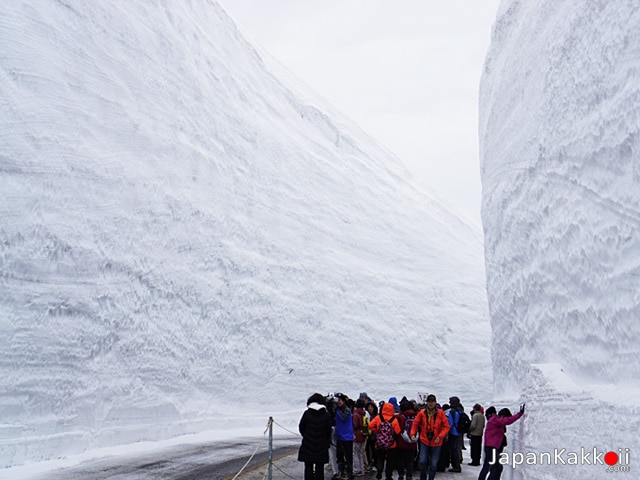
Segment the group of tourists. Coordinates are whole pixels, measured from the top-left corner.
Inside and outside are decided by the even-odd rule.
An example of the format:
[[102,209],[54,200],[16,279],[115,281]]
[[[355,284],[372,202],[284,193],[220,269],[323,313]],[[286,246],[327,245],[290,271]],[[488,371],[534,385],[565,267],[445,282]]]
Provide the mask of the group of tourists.
[[433,394],[427,395],[424,405],[404,397],[398,402],[396,397],[376,403],[363,392],[355,402],[343,393],[324,395],[315,392],[307,401],[307,409],[303,414],[299,423],[299,432],[303,436],[297,460],[304,462],[304,480],[324,480],[324,466],[329,463],[334,474],[331,480],[353,480],[357,475],[374,474],[377,479],[393,480],[393,471],[397,472],[398,480],[412,480],[414,472],[419,470],[420,480],[433,480],[438,472],[461,472],[462,454],[465,434],[470,440],[470,466],[480,466],[483,438],[485,455],[478,480],[500,480],[503,465],[497,460],[506,444],[506,427],[524,415],[524,403],[514,416],[506,407],[497,412],[495,407],[484,408],[479,404],[475,404],[469,418],[457,396],[450,397],[448,404],[440,405]]

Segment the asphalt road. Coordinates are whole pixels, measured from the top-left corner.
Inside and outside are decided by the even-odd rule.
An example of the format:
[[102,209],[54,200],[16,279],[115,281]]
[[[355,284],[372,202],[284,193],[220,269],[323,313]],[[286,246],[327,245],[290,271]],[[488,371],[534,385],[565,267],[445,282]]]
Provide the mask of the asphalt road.
[[[218,443],[213,444],[182,446],[147,455],[124,460],[119,457],[104,458],[93,462],[84,463],[74,467],[57,470],[34,478],[34,480],[175,480],[230,480],[236,475],[251,456],[256,447],[240,443]],[[259,450],[244,471],[254,470],[268,463],[268,452],[266,447]],[[274,459],[288,456],[297,451],[298,445],[290,441],[288,445],[274,447]]]
[[[219,442],[196,445],[184,445],[142,455],[119,456],[107,457],[39,475],[28,480],[232,480],[250,458],[256,449],[256,443],[237,442]],[[299,438],[280,439],[274,445],[273,480],[296,480],[303,477],[303,465],[297,461],[297,452],[299,445]],[[268,463],[268,451],[266,445],[261,445],[258,450],[237,480],[265,480]],[[468,453],[466,451],[462,473],[438,473],[436,478],[443,480],[476,480],[481,467],[467,467]],[[355,480],[375,480],[374,475],[358,476]],[[326,470],[325,479],[331,478],[332,472]],[[417,479],[420,475],[416,472],[413,478]],[[505,472],[505,477],[509,478],[509,472]]]

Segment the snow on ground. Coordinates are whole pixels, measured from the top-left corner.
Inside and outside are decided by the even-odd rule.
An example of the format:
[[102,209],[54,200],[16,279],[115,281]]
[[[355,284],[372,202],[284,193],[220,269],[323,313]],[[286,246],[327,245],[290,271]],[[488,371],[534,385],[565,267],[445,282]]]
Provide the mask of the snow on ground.
[[[176,437],[158,442],[139,442],[132,444],[100,448],[82,453],[63,457],[53,460],[32,463],[7,469],[0,470],[0,479],[15,480],[48,480],[69,478],[73,473],[74,478],[81,478],[82,472],[108,472],[118,470],[130,478],[134,476],[136,469],[140,478],[149,478],[153,475],[139,467],[144,464],[157,463],[170,458],[174,459],[175,467],[179,472],[181,458],[184,462],[183,468],[186,473],[195,460],[204,464],[217,464],[235,458],[249,460],[257,452],[268,451],[268,433],[266,429],[267,421],[258,428],[250,428],[231,430],[214,430]],[[299,440],[288,432],[275,426],[273,430],[273,444],[275,448],[299,444]],[[130,467],[130,474],[125,473]]]
[[401,161],[321,100],[282,75],[249,44],[216,2],[8,1],[0,15],[0,169],[0,339],[0,467],[54,459],[96,449],[220,429],[222,412],[249,411],[263,418],[281,410],[299,410],[313,391],[367,392],[377,399],[429,391],[443,397],[457,393],[469,405],[490,395],[491,381],[488,323],[481,232],[446,207],[430,193],[417,188]]
[[[0,458],[6,477],[30,468],[61,467],[44,461],[72,462],[137,448],[162,449],[159,441],[187,433],[208,432],[213,437],[261,429],[271,414],[294,430],[308,395],[314,391],[367,392],[376,399],[435,391],[441,400],[458,393],[467,407],[478,401],[512,408],[526,400],[526,417],[508,428],[512,459],[529,454],[539,463],[505,468],[504,479],[600,478],[609,468],[594,456],[618,451],[617,469],[639,465],[638,322],[639,208],[637,43],[640,11],[624,1],[504,1],[501,5],[482,82],[480,130],[488,304],[492,315],[495,398],[491,396],[488,319],[481,234],[431,195],[416,188],[400,161],[316,96],[301,88],[246,42],[216,2],[155,3],[10,2],[0,15],[0,146],[0,284],[0,390]],[[596,452],[571,466],[568,453]],[[553,465],[539,464],[543,453],[552,455]]]
[[[591,2],[503,0],[500,7],[481,84],[480,99],[480,132],[487,285],[492,331],[492,356],[496,396],[529,402],[529,418],[511,430],[517,431],[516,451],[547,452],[564,448],[572,452],[589,449],[629,453],[633,472],[640,466],[638,431],[640,427],[640,377],[638,370],[640,323],[640,176],[638,122],[640,111],[640,92],[638,44],[640,40],[640,11],[633,2],[600,0]],[[516,469],[511,478],[542,479],[602,478],[607,465],[526,466]]]

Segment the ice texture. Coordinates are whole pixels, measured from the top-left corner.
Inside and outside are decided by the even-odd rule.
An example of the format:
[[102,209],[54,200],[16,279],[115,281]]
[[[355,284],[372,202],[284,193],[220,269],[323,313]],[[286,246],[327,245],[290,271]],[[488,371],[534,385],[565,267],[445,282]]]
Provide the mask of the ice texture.
[[640,10],[630,1],[539,1],[535,2],[503,1],[494,29],[481,83],[480,112],[481,171],[483,186],[482,218],[484,227],[488,298],[493,332],[492,355],[497,393],[524,385],[528,365],[532,363],[561,363],[569,375],[594,382],[637,382],[640,376],[637,366],[640,306],[640,171],[638,127],[640,123],[640,54]]
[[[527,454],[551,453],[552,462],[506,467],[502,478],[531,480],[603,478],[609,466],[595,459],[592,451],[620,453],[620,462],[611,467],[636,470],[639,463],[640,395],[638,360],[640,353],[640,136],[640,10],[636,2],[614,0],[578,2],[572,0],[534,1],[503,0],[499,9],[481,81],[479,128],[488,301],[490,310],[495,401],[512,408],[525,400],[528,406],[524,419],[508,428],[509,452]],[[578,455],[577,464],[567,463],[569,451]],[[558,461],[554,453],[565,450]]]
[[288,410],[296,417],[311,393],[341,390],[353,396],[364,390],[377,399],[428,392],[466,397],[470,403],[491,391],[490,338],[484,280],[481,230],[416,185],[400,160],[247,42],[217,2],[195,0],[134,2],[36,1],[18,0],[4,3],[0,17],[0,299],[0,467],[48,459],[96,448],[213,429],[248,427],[258,417]]

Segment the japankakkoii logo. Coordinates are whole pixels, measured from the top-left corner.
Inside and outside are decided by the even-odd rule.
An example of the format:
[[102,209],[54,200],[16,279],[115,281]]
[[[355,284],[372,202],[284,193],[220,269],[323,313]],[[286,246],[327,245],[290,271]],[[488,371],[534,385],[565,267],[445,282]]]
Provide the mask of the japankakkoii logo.
[[589,449],[581,448],[579,452],[569,452],[565,449],[554,449],[553,452],[504,452],[497,455],[496,450],[493,451],[493,456],[490,460],[490,464],[494,464],[497,462],[503,465],[510,465],[514,468],[519,465],[601,465],[606,466],[606,472],[630,472],[630,467],[629,463],[630,455],[630,449],[628,448],[605,452],[595,448]]
[[609,472],[630,472],[629,459],[630,448],[625,449],[619,449],[618,453],[611,451],[604,454],[604,462],[609,466],[606,471]]

